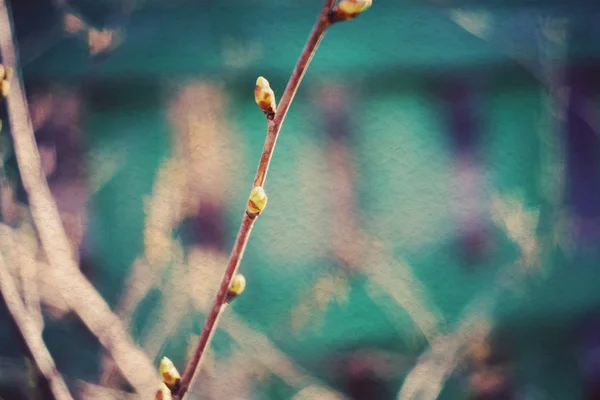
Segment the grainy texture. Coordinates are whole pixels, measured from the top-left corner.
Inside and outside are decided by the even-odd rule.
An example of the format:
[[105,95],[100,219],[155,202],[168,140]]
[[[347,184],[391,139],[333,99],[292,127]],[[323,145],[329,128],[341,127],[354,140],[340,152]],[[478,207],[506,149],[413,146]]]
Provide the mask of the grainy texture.
[[[81,272],[74,258],[74,252],[62,226],[60,216],[43,174],[25,97],[21,84],[16,75],[7,99],[8,111],[16,154],[24,187],[28,195],[30,208],[42,246],[52,268],[67,270],[69,277],[69,281],[56,281],[60,285],[55,288],[63,295],[66,301],[112,356],[124,375],[139,394],[147,398],[153,394],[154,388],[159,384],[158,376],[152,364],[133,342],[119,319],[112,312],[107,304]],[[17,58],[13,43],[10,20],[5,1],[0,0],[0,50],[4,64],[18,72]]]
[[67,400],[72,399],[67,386],[62,377],[57,370],[53,359],[42,339],[42,333],[38,323],[30,314],[21,300],[18,290],[9,272],[4,263],[4,260],[0,252],[0,288],[2,296],[22,335],[39,369],[49,383],[50,389],[56,400]]
[[[289,80],[278,107],[277,113],[273,119],[267,118],[268,126],[267,135],[254,180],[254,187],[264,186],[269,166],[280,130],[295,95],[301,83],[305,73],[325,33],[331,24],[330,12],[335,0],[326,0],[305,46]],[[182,384],[177,396],[183,399],[199,371],[203,355],[206,350],[215,331],[220,317],[226,306],[228,291],[232,278],[239,267],[256,217],[249,215],[245,213],[222,281],[200,336],[198,343],[182,377]]]

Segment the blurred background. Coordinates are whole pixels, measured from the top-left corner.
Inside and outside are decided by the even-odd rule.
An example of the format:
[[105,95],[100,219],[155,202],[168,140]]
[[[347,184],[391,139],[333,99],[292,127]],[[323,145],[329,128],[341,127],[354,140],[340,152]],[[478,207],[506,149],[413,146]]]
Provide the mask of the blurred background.
[[[375,0],[372,8],[353,21],[334,26],[325,37],[285,121],[265,186],[270,202],[255,227],[240,269],[249,284],[223,318],[193,395],[197,399],[600,399],[600,116],[600,4],[590,0]],[[44,170],[84,274],[128,328],[128,332],[154,366],[166,355],[182,370],[216,292],[244,209],[266,133],[265,119],[252,98],[256,77],[265,76],[280,97],[322,4],[320,0],[9,0],[22,70],[14,76],[23,81]],[[2,103],[1,249],[8,264],[30,263],[26,282],[33,282],[41,303],[44,341],[75,398],[124,399],[132,389],[107,350],[64,302],[44,267],[12,148],[5,107]],[[4,399],[51,399],[4,304],[0,307],[0,396]]]

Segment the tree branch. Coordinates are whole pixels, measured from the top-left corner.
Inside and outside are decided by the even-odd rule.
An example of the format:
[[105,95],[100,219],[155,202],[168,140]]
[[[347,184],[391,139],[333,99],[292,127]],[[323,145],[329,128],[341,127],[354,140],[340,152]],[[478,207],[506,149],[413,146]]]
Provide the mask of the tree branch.
[[[254,187],[264,185],[278,136],[287,113],[307,69],[327,29],[332,25],[331,12],[336,0],[326,0],[298,61],[289,80],[273,119],[268,119],[267,135],[254,181]],[[222,313],[226,306],[229,287],[232,279],[238,268],[242,258],[254,223],[256,218],[245,213],[243,217],[225,273],[193,354],[185,369],[177,396],[182,400],[191,386],[200,368],[203,356],[213,336]]]
[[2,254],[0,252],[0,290],[8,309],[20,331],[39,369],[48,382],[52,393],[56,400],[73,400],[66,384],[57,369],[51,355],[45,345],[42,339],[42,333],[36,320],[31,316],[20,298],[18,289],[4,262]]
[[[60,281],[56,290],[63,295],[68,304],[79,316],[83,322],[98,338],[102,344],[112,356],[126,378],[139,394],[145,398],[151,398],[159,382],[157,373],[152,364],[130,338],[122,323],[112,312],[104,300],[81,272],[74,258],[74,252],[64,231],[59,213],[43,174],[27,104],[20,81],[11,87],[7,97],[8,112],[15,151],[23,184],[28,195],[30,209],[40,238],[41,244],[52,268],[65,271],[69,279]],[[18,68],[10,18],[5,0],[0,0],[0,47],[3,63],[17,72]]]

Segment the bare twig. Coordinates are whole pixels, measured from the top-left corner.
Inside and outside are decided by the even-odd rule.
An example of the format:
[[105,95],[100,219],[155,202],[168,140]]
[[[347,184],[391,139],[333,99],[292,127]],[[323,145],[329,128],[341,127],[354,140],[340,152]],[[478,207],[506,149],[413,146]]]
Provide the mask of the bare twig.
[[[83,322],[98,338],[102,344],[111,354],[126,378],[140,395],[146,398],[153,396],[155,387],[159,384],[158,376],[152,364],[132,341],[119,319],[112,312],[104,300],[80,271],[74,257],[74,252],[62,226],[60,216],[42,171],[38,152],[23,90],[20,82],[12,85],[7,98],[8,111],[15,151],[24,187],[27,192],[31,211],[43,248],[51,266],[58,270],[67,271],[69,279],[59,281],[56,290],[62,294],[69,305],[79,316]],[[17,60],[13,42],[12,27],[5,0],[0,0],[0,50],[2,54],[3,63],[17,71]]]
[[51,355],[45,345],[42,339],[42,333],[36,320],[32,318],[19,296],[19,292],[4,262],[5,261],[0,253],[0,289],[5,302],[19,329],[39,369],[48,382],[53,395],[58,400],[67,400],[72,399],[67,386],[57,369]]
[[198,371],[204,352],[215,333],[218,322],[226,305],[228,290],[231,280],[238,268],[252,228],[254,220],[245,214],[232,251],[230,257],[227,268],[219,289],[217,296],[214,301],[196,347],[182,377],[182,383],[178,394],[181,399],[190,387]]
[[285,89],[277,108],[277,111],[273,120],[269,121],[269,125],[267,135],[254,181],[254,186],[263,186],[265,181],[269,166],[280,130],[288,111],[306,71],[317,49],[327,30],[331,26],[330,13],[335,0],[326,0],[321,12],[300,56]]
[[[254,187],[264,185],[272,156],[281,127],[291,104],[306,71],[325,33],[332,23],[331,12],[336,0],[326,0],[305,46],[289,80],[280,102],[276,113],[273,119],[268,119],[268,128],[265,142],[254,181]],[[217,324],[227,300],[228,290],[231,280],[239,266],[254,223],[255,218],[245,213],[230,257],[226,271],[194,352],[183,374],[180,390],[177,394],[178,398],[183,398],[191,385],[200,368],[203,355],[216,329]]]

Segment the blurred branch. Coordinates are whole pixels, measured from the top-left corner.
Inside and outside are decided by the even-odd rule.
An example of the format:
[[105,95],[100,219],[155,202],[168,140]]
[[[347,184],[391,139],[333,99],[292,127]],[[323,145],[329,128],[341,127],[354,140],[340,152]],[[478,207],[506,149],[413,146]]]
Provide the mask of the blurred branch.
[[[62,294],[69,305],[79,316],[84,323],[98,338],[102,344],[111,354],[128,380],[140,395],[146,398],[151,398],[158,383],[158,376],[151,363],[132,341],[121,322],[112,312],[104,300],[80,271],[74,257],[74,252],[65,233],[57,208],[42,172],[40,160],[21,82],[14,84],[7,97],[8,111],[15,151],[24,187],[28,195],[31,212],[40,237],[41,244],[52,268],[68,271],[69,279],[57,281],[56,290]],[[5,0],[0,0],[0,48],[4,64],[18,72],[17,60],[12,35],[12,28]]]
[[[497,197],[494,201],[493,208],[494,220],[520,248],[520,255],[516,261],[500,268],[490,287],[484,288],[478,296],[468,304],[463,313],[463,317],[452,332],[438,337],[421,357],[417,364],[407,376],[398,395],[398,400],[427,399],[433,400],[437,398],[445,382],[466,354],[466,348],[475,337],[489,336],[492,328],[491,314],[497,304],[508,292],[521,290],[526,279],[531,273],[540,273],[540,268],[533,268],[539,264],[540,255],[538,239],[535,234],[539,216],[539,211],[526,210],[521,201],[511,197],[501,198]],[[552,243],[545,239],[546,245]]]
[[25,305],[31,316],[36,322],[41,330],[44,324],[40,303],[40,297],[38,285],[38,267],[35,257],[37,250],[37,240],[34,232],[28,232],[29,229],[33,230],[32,226],[28,224],[24,224],[17,230],[0,223],[0,242],[1,250],[8,258],[15,275],[20,277],[20,283],[19,288]]
[[[316,384],[315,379],[299,366],[292,361],[287,355],[280,350],[263,334],[259,333],[243,320],[229,313],[222,321],[222,327],[234,341],[236,341],[248,354],[272,373],[278,376],[290,386],[296,388],[301,388],[309,384]],[[332,390],[323,388],[330,393],[336,393]]]
[[[365,266],[361,270],[377,288],[386,294],[399,306],[405,310],[428,342],[432,342],[438,333],[444,322],[441,312],[429,297],[423,284],[412,272],[412,267],[405,261],[397,256],[389,249],[378,249],[374,245],[367,252]],[[374,301],[381,302],[378,297],[371,295]],[[385,298],[381,301],[390,301]]]
[[[150,281],[142,282],[146,293],[153,287],[158,287],[164,295],[163,310],[167,310],[156,320],[152,329],[147,335],[148,339],[144,344],[145,353],[153,360],[157,357],[167,338],[171,336],[178,327],[180,321],[192,312],[190,300],[194,302],[194,309],[207,312],[211,299],[205,295],[208,289],[218,283],[219,277],[214,270],[226,260],[226,255],[212,248],[201,248],[190,251],[188,265],[181,264],[173,266],[173,273],[166,282],[160,283],[159,274],[152,270],[149,264],[140,259],[134,263],[133,277],[149,277]],[[299,390],[306,386],[319,383],[309,373],[298,365],[263,334],[259,332],[233,313],[226,313],[218,326],[240,347],[240,354],[252,359],[274,375],[278,376],[290,386]],[[131,288],[140,285],[140,280],[131,279]],[[125,307],[123,316],[132,316],[127,311],[134,307]],[[202,264],[202,269],[198,270],[198,264]],[[190,280],[194,282],[203,281],[190,285]],[[328,389],[332,393],[336,393],[332,389]]]
[[[418,278],[412,273],[412,267],[404,260],[395,255],[391,244],[381,242],[373,235],[362,229],[357,218],[361,211],[355,199],[357,174],[354,167],[350,145],[348,141],[350,134],[345,88],[336,84],[330,83],[321,87],[317,94],[319,107],[323,110],[327,122],[325,132],[328,137],[328,143],[325,161],[329,175],[328,184],[332,218],[331,231],[331,249],[339,265],[343,266],[346,271],[362,273],[369,278],[369,296],[389,315],[392,322],[398,327],[396,305],[406,312],[427,341],[431,342],[437,335],[444,322],[440,311],[429,297],[425,288]],[[313,301],[317,297],[312,290],[307,297]],[[338,290],[333,290],[337,295]]]
[[136,395],[113,389],[83,381],[76,382],[76,385],[79,399],[98,400],[136,400],[140,398]]
[[[273,119],[268,119],[268,125],[267,136],[254,181],[254,187],[263,187],[278,135],[287,113],[307,69],[325,33],[332,23],[331,13],[335,0],[326,0],[323,6],[313,29],[292,74],[283,94],[277,111]],[[200,336],[197,346],[191,359],[186,368],[182,378],[181,387],[177,394],[179,398],[183,398],[198,372],[205,350],[209,344],[226,304],[230,283],[239,266],[256,217],[245,213],[231,254],[227,268],[212,307]]]
[[48,382],[53,395],[58,400],[67,400],[72,399],[67,386],[57,369],[51,355],[45,345],[42,339],[42,333],[38,323],[31,316],[20,298],[18,290],[4,262],[2,254],[0,252],[0,289],[6,305],[21,333],[39,369]]
[[[483,335],[487,336],[490,331],[487,315],[489,303],[484,303],[480,310],[474,313],[467,312],[462,321],[453,332],[447,335],[442,335],[431,344],[430,349],[423,354],[415,366],[406,377],[397,398],[399,400],[434,400],[438,398],[444,383],[454,370],[462,358],[466,347],[473,338]],[[472,304],[478,305],[476,301]]]

